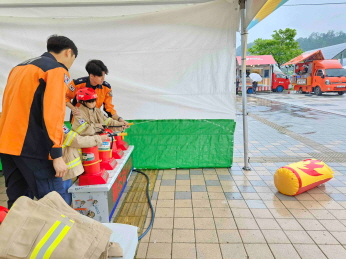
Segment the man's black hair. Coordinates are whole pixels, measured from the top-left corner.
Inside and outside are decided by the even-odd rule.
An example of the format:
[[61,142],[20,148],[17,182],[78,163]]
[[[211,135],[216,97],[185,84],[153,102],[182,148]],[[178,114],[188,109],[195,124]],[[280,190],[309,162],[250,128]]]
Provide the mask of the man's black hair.
[[108,69],[105,65],[101,60],[92,60],[88,61],[85,68],[89,75],[92,74],[96,76],[102,76],[102,72],[105,72],[105,74],[108,74]]
[[71,49],[76,58],[78,54],[78,50],[76,46],[73,41],[68,38],[64,36],[53,35],[49,37],[47,41],[47,50],[48,52],[52,52],[58,54],[62,51],[66,49]]

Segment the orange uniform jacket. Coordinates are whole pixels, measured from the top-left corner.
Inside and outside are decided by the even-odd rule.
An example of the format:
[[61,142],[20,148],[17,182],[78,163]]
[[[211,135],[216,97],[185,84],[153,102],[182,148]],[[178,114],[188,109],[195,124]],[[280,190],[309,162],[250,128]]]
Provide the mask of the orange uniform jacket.
[[70,76],[68,70],[64,65],[57,62],[53,55],[45,52],[42,56],[25,61],[12,69],[9,75],[7,84],[4,93],[2,106],[2,115],[0,121],[0,153],[39,159],[48,159],[49,155],[54,159],[62,156],[63,126],[66,106],[65,99],[67,87],[71,84]]
[[108,115],[110,117],[116,113],[116,112],[112,103],[112,92],[110,84],[105,81],[104,81],[102,85],[99,85],[95,87],[91,86],[90,82],[89,77],[83,77],[78,79],[74,80],[74,86],[70,86],[68,90],[67,91],[66,98],[66,102],[71,102],[72,98],[73,100],[73,105],[78,106],[79,106],[75,98],[76,94],[78,90],[85,87],[89,87],[94,89],[97,95],[96,108],[100,108],[103,104],[104,110]]

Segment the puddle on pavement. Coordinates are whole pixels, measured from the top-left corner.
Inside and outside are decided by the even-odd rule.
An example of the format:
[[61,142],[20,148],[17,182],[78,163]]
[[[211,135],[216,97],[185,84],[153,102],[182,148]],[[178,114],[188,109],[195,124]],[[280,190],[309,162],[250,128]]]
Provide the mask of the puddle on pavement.
[[[248,111],[289,130],[308,138],[315,138],[321,134],[320,129],[322,130],[330,127],[330,125],[335,125],[335,130],[340,124],[340,120],[344,120],[346,116],[342,115],[334,114],[317,110],[313,107],[318,105],[311,105],[311,108],[307,107],[301,107],[290,104],[280,102],[272,100],[250,97],[248,99]],[[241,109],[241,100],[240,99],[237,104]],[[278,131],[279,134],[288,137],[283,132]],[[324,106],[336,106],[332,104],[326,104]],[[328,96],[332,98],[336,96]],[[333,107],[330,108],[331,111]]]
[[315,130],[314,132],[310,132],[302,133],[303,135],[308,134],[313,134],[317,133]]
[[271,116],[278,114],[279,118],[284,114],[288,114],[294,117],[317,120],[321,118],[321,112],[307,108],[303,108],[295,106],[290,104],[286,104],[269,100],[251,97],[248,98],[249,111],[254,113],[258,113],[262,115],[267,114]]

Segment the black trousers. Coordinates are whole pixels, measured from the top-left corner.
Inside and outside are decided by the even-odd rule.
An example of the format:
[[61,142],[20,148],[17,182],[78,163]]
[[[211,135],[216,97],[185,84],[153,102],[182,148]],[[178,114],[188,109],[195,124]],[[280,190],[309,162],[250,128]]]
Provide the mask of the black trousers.
[[28,196],[31,198],[35,197],[39,199],[43,197],[51,191],[57,191],[65,200],[69,199],[66,189],[63,185],[63,180],[59,177],[55,177],[56,172],[55,172],[52,160],[43,160],[5,154],[0,154],[3,168],[3,172],[5,179],[6,190],[8,198],[8,208],[10,209],[15,201],[21,196]]

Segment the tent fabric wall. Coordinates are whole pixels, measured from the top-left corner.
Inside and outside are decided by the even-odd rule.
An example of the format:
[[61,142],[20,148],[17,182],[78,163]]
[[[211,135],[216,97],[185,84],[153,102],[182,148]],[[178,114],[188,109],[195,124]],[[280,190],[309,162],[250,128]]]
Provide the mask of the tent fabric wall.
[[12,67],[26,59],[40,55],[45,48],[45,38],[54,33],[68,36],[75,41],[80,53],[70,72],[73,78],[87,75],[84,68],[86,62],[90,59],[94,58],[103,60],[108,67],[110,72],[106,79],[112,86],[116,108],[123,118],[131,119],[234,119],[235,115],[234,81],[235,59],[229,58],[235,54],[235,32],[238,27],[238,16],[233,4],[226,1],[213,2],[148,14],[113,17],[56,19],[46,18],[0,17],[1,28],[0,47],[0,84],[5,85],[8,73]]
[[10,5],[21,6],[41,6],[46,5],[55,6],[59,5],[60,6],[70,6],[93,5],[115,5],[113,4],[120,5],[129,5],[160,4],[173,3],[171,2],[180,3],[187,3],[185,2],[194,3],[198,3],[210,1],[214,0],[2,0],[0,4],[6,6]]
[[0,16],[8,17],[11,16],[17,17],[48,18],[72,18],[111,17],[121,16],[126,15],[136,15],[146,13],[153,13],[171,9],[175,8],[184,7],[191,5],[192,4],[182,4],[144,5],[112,5],[108,6],[102,5],[86,5],[69,7],[65,6],[50,6],[48,3],[47,5],[38,7],[34,6],[28,6],[18,7],[8,6],[3,7],[0,2]]
[[[99,17],[50,18],[39,14],[40,8],[36,9],[37,17],[0,17],[0,47],[0,84],[5,85],[7,76],[11,68],[26,59],[40,55],[44,52],[46,38],[54,33],[70,37],[79,48],[79,55],[70,71],[73,78],[87,75],[83,67],[89,59],[102,59],[107,66],[110,72],[105,78],[112,86],[114,103],[119,115],[128,120],[151,120],[153,125],[161,125],[153,133],[147,132],[144,143],[157,143],[144,148],[141,142],[136,142],[134,136],[141,140],[136,132],[151,129],[144,124],[134,125],[131,131],[134,137],[129,137],[130,143],[143,148],[135,148],[135,156],[139,157],[136,166],[142,168],[146,158],[140,159],[139,151],[152,153],[161,147],[156,140],[166,134],[167,141],[171,138],[185,139],[192,136],[189,132],[169,131],[181,125],[185,125],[184,120],[188,120],[190,124],[205,135],[210,144],[212,154],[217,154],[218,149],[224,150],[221,156],[223,161],[217,163],[218,165],[231,166],[233,151],[233,131],[229,130],[218,137],[218,120],[224,120],[230,129],[234,127],[235,109],[235,32],[239,28],[238,1],[219,0],[208,3],[177,7],[161,11],[142,14]],[[197,163],[204,154],[201,149],[195,149],[189,154],[191,163],[185,163],[183,167],[194,167],[199,165],[204,167],[215,166],[215,163]],[[181,166],[178,157],[172,157],[164,164],[144,164],[148,169],[157,166],[176,168]],[[206,127],[202,120],[208,120],[214,124],[215,132],[210,127]],[[188,143],[178,142],[182,144],[171,148],[181,151]],[[172,132],[167,138],[167,131]],[[165,119],[164,125],[159,123]],[[196,140],[202,139],[196,135]],[[74,10],[78,13],[78,7]]]

